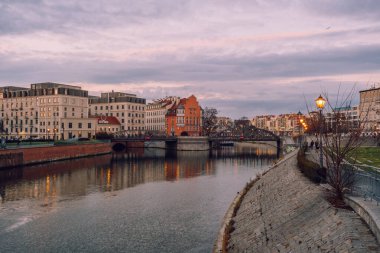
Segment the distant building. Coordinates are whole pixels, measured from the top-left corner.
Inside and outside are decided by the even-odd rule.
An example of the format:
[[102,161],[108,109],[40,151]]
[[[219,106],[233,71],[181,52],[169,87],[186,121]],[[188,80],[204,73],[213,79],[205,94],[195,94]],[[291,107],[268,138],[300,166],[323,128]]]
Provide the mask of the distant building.
[[132,136],[136,136],[141,135],[145,133],[145,115],[146,99],[137,97],[135,94],[131,94],[111,91],[113,92],[101,93],[101,97],[90,97],[89,100],[90,116],[112,116],[117,118],[121,122],[121,127],[119,135]]
[[195,96],[193,95],[188,98],[183,98],[177,103],[172,106],[168,111],[165,118],[166,120],[166,134],[170,136],[178,136],[182,135],[189,136],[198,136],[202,134],[202,110]]
[[88,118],[88,91],[82,90],[81,87],[55,83],[46,82],[31,84],[31,88],[9,86],[0,88],[0,107],[2,123],[1,124],[0,134],[4,135],[8,138],[24,138],[62,139],[64,136],[64,119],[70,118],[74,120]]
[[365,90],[360,91],[360,103],[359,107],[360,121],[363,122],[365,127],[364,132],[367,135],[376,135],[380,134],[380,87],[373,87],[373,88]]
[[338,116],[341,121],[345,122],[345,125],[351,128],[355,128],[359,126],[360,120],[360,114],[359,107],[358,105],[354,106],[353,106],[347,105],[349,106],[334,108],[334,112],[328,112],[324,114],[325,119],[327,126],[328,129],[332,129],[336,123]]
[[[302,126],[301,128],[300,117],[298,114],[294,113],[289,114],[271,115],[262,115],[254,117],[251,121],[253,125],[259,128],[267,130],[281,136],[293,136],[298,135],[304,132],[304,128]],[[304,116],[300,116],[303,118],[305,118]]]
[[180,98],[178,97],[174,97],[170,96],[172,97],[166,97],[161,99],[155,100],[153,102],[146,105],[145,122],[147,134],[148,133],[156,135],[165,135],[166,133],[166,122],[165,118],[168,111],[172,107],[180,102]]

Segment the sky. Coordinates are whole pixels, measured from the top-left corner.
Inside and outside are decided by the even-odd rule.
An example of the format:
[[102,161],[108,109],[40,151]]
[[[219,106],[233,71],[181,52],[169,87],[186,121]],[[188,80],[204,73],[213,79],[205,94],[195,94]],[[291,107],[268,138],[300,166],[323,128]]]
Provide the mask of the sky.
[[0,86],[18,86],[29,87],[31,83],[50,81],[81,86],[94,96],[112,90],[136,94],[149,100],[170,95],[185,97],[195,94],[203,107],[218,108],[219,114],[236,118],[267,114],[275,114],[306,111],[305,105],[310,104],[322,93],[328,93],[330,100],[355,88],[354,104],[359,102],[358,92],[380,82],[380,0],[271,0],[133,0],[0,0]]

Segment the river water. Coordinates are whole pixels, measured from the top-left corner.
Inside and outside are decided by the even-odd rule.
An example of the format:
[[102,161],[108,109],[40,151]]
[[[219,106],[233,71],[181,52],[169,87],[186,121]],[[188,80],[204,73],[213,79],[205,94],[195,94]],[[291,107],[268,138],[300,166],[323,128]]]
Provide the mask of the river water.
[[0,252],[210,252],[227,209],[239,190],[252,178],[272,164],[276,159],[276,148],[249,144],[240,144],[233,147],[228,147],[210,152],[168,152],[158,149],[145,149],[130,150],[126,153],[101,156],[0,171]]

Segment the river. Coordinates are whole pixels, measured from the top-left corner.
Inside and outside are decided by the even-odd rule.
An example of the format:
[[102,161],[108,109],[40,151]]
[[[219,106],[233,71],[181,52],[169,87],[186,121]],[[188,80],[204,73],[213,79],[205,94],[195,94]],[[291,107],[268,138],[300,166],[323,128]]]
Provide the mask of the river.
[[239,190],[243,188],[247,181],[266,169],[276,160],[276,149],[269,146],[246,144],[239,144],[234,147],[227,147],[209,152],[169,152],[159,149],[142,149],[130,150],[126,153],[101,156],[0,171],[0,252],[210,252],[227,209]]

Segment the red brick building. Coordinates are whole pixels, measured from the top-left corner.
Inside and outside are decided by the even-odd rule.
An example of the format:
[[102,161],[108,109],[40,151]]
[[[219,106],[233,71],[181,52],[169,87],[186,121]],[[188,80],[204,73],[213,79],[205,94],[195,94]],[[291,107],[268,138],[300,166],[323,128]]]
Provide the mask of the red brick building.
[[166,134],[169,136],[200,136],[202,133],[202,110],[195,96],[191,95],[190,97],[180,99],[178,103],[174,104],[168,111],[165,117],[166,123]]

